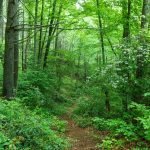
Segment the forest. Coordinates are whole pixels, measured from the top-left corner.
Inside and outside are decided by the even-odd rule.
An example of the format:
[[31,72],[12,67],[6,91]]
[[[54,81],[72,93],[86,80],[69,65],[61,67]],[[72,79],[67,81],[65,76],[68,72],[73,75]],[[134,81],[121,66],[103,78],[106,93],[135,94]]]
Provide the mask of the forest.
[[150,150],[150,0],[0,0],[0,150]]

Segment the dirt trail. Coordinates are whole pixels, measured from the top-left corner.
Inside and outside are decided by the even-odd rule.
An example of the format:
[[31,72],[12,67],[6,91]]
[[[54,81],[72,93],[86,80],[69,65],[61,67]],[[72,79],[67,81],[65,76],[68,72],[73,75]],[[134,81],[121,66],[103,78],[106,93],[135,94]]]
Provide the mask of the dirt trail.
[[77,125],[76,124],[71,118],[70,120],[70,116],[72,112],[73,108],[72,107],[69,111],[68,109],[68,113],[63,116],[63,120],[67,121],[68,123],[68,127],[66,132],[66,136],[70,138],[72,143],[72,148],[71,146],[70,150],[99,150],[95,147],[98,142],[96,139],[95,140],[93,136],[94,132],[93,129],[89,128],[81,128]]

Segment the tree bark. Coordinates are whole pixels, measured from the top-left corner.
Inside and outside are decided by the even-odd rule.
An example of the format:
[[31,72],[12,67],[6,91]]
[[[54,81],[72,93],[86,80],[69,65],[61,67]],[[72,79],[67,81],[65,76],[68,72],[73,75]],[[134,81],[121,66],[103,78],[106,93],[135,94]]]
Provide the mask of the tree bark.
[[[128,44],[130,39],[130,26],[131,10],[131,0],[123,0],[122,3],[122,11],[123,27],[123,39],[125,39],[126,44]],[[122,101],[123,107],[123,111],[128,111],[128,100],[130,96],[130,94],[128,88],[130,88],[130,73],[128,69],[125,68],[129,68],[127,67],[129,66],[124,63],[129,60],[129,54],[126,50],[125,52],[126,52],[125,54],[123,49],[122,53],[123,63],[124,61],[123,66],[124,70],[123,75],[123,77],[127,78],[127,84],[123,83],[125,84],[122,92],[124,96],[123,100]]]
[[136,91],[133,93],[133,97],[135,101],[139,103],[143,103],[144,98],[143,96],[144,92],[142,84],[142,81],[144,77],[144,71],[146,67],[146,63],[145,65],[144,61],[146,57],[144,53],[144,52],[147,48],[147,46],[145,44],[145,36],[147,32],[146,30],[148,30],[149,18],[148,18],[150,11],[149,13],[150,1],[148,0],[143,0],[143,4],[142,11],[141,16],[142,14],[141,21],[141,26],[142,34],[140,36],[140,41],[139,41],[142,46],[143,46],[142,49],[140,48],[137,49],[136,64],[137,68],[136,69],[136,74],[135,76],[138,81],[138,83],[135,87]]
[[55,17],[56,7],[57,0],[54,0],[53,5],[52,15],[49,27],[48,40],[47,39],[46,49],[44,57],[44,62],[43,67],[44,69],[47,65],[47,60],[49,52],[49,49],[51,44],[53,33],[54,26],[53,25]]
[[106,98],[105,103],[106,111],[109,112],[110,112],[110,106],[109,93],[107,89],[105,89],[105,96]]
[[0,34],[2,41],[3,39],[3,0],[0,0]]
[[84,80],[86,83],[87,80],[87,78],[88,74],[87,76],[88,71],[87,64],[86,56],[84,56]]
[[24,45],[24,40],[25,36],[24,25],[25,21],[24,17],[25,19],[24,12],[25,14],[24,9],[23,7],[22,16],[22,25],[23,23],[22,28],[22,48],[21,46],[22,52],[22,71],[25,71],[24,58],[25,55],[24,48],[25,50]]
[[[11,99],[14,95],[14,84],[16,81],[14,79],[14,63],[16,66],[16,62],[18,65],[18,62],[14,61],[14,56],[16,60],[17,54],[17,50],[19,50],[14,48],[17,48],[17,44],[15,43],[17,40],[17,31],[15,27],[16,27],[17,20],[18,16],[18,0],[9,0],[8,3],[7,17],[7,21],[5,35],[5,44],[4,61],[4,65],[3,82],[3,96],[8,99]],[[16,69],[15,71],[17,71]]]
[[100,8],[100,4],[99,0],[96,0],[97,4],[97,11],[99,24],[99,28],[100,40],[101,45],[102,59],[104,65],[105,63],[106,60],[105,59],[105,53],[104,40],[104,36],[103,27],[101,15]]
[[[49,28],[47,25],[46,29],[45,34],[44,34],[41,46],[41,52],[43,56],[43,53],[46,41],[47,36],[47,32]],[[51,8],[51,4],[50,2],[49,8],[48,19],[47,24],[49,24],[51,17],[50,18]]]
[[131,10],[131,0],[124,0],[122,5],[123,17],[123,22],[124,20],[123,27],[123,38],[129,38],[130,34],[130,24]]
[[148,23],[149,17],[148,19],[150,12],[149,6],[150,8],[149,4],[150,6],[150,1],[148,0],[143,0],[142,14],[141,21],[141,29],[148,29],[148,27],[149,21]]
[[[18,74],[19,60],[19,43],[18,45],[19,34],[18,30],[13,31],[15,32],[14,35],[14,85],[15,91],[17,88]],[[14,20],[14,25],[17,26],[19,25],[19,21],[18,17],[19,19],[18,7],[18,3],[16,3],[16,16]]]
[[43,54],[42,50],[42,46],[41,48],[42,44],[42,33],[43,27],[42,29],[43,21],[44,7],[44,0],[42,0],[42,5],[41,16],[40,23],[41,27],[40,28],[40,33],[39,44],[38,57],[38,64],[40,64],[42,56],[42,52]]
[[34,1],[36,2],[35,5],[35,12],[34,25],[34,63],[36,61],[36,57],[37,47],[37,28],[38,14],[38,6],[39,0]]

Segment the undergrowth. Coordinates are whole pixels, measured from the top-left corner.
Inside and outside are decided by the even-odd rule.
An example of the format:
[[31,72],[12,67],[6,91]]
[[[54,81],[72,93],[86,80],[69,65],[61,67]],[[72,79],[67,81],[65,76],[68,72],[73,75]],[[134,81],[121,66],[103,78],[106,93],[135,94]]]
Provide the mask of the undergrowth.
[[37,108],[36,109],[31,111],[27,107],[22,105],[21,103],[17,102],[17,100],[9,102],[4,100],[0,100],[0,149],[11,149],[9,150],[16,149],[30,149],[35,150],[39,149],[52,150],[59,150],[64,149],[68,146],[68,142],[66,138],[62,135],[65,131],[66,123],[67,122],[61,121],[56,117],[48,113],[44,113],[41,109]]

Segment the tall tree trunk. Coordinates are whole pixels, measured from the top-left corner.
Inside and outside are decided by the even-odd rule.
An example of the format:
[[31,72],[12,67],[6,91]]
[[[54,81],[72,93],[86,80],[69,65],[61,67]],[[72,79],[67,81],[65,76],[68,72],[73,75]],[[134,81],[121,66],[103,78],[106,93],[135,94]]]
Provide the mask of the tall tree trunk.
[[35,3],[35,12],[34,25],[34,63],[36,61],[36,57],[37,47],[37,28],[38,14],[38,6],[39,0],[36,0]]
[[[15,29],[14,38],[14,87],[16,91],[17,87],[18,75],[19,59],[19,46],[18,42],[19,36],[19,31]],[[17,26],[19,25],[19,18],[18,20],[19,16],[18,7],[19,6],[17,2],[16,4],[16,12],[15,16],[16,14],[14,21],[14,25]]]
[[40,31],[39,44],[38,57],[38,63],[39,65],[42,57],[42,52],[43,54],[42,49],[42,31],[43,27],[42,29],[43,21],[44,7],[44,0],[42,0],[42,6],[41,15],[40,24],[41,28],[40,26]]
[[84,54],[84,78],[83,76],[85,83],[87,80],[87,78],[88,74],[87,76],[88,70],[86,57]]
[[107,89],[105,89],[105,100],[106,98],[105,103],[106,111],[109,112],[110,112],[110,104],[109,93]]
[[78,51],[78,55],[77,58],[78,56],[77,61],[77,69],[76,74],[77,80],[79,80],[81,76],[81,72],[80,74],[81,70],[80,72],[81,66],[81,57],[82,53],[81,55],[81,51],[80,47]]
[[[28,65],[27,59],[28,61],[28,52],[31,48],[31,30],[29,29],[26,36],[28,38],[24,47],[23,54],[24,52],[23,56],[24,54],[23,61],[23,70],[26,71],[28,66],[27,63]],[[29,12],[28,17],[28,21],[29,25],[32,25],[31,15]]]
[[148,30],[149,18],[150,11],[149,9],[150,5],[150,1],[148,0],[143,0],[143,4],[141,16],[142,16],[141,19],[141,26],[142,34],[140,36],[140,43],[143,47],[142,49],[140,48],[137,49],[137,54],[136,63],[137,67],[136,72],[136,76],[135,74],[137,81],[138,79],[138,83],[135,87],[136,91],[137,92],[133,93],[133,97],[135,101],[139,103],[143,103],[144,98],[143,96],[144,92],[142,84],[142,82],[144,75],[144,70],[146,66],[145,65],[144,61],[146,57],[144,53],[144,50],[145,52],[147,48],[145,44],[145,36]]
[[[122,10],[123,26],[123,40],[124,38],[127,45],[130,39],[130,26],[131,10],[131,0],[123,0],[122,3]],[[124,111],[128,111],[128,101],[130,94],[129,95],[129,90],[128,90],[130,86],[130,74],[128,70],[126,68],[128,67],[125,63],[125,61],[128,61],[129,59],[129,54],[126,50],[125,52],[126,52],[125,54],[123,49],[122,54],[124,62],[123,67],[126,69],[125,70],[123,74],[127,79],[128,81],[129,82],[125,85],[123,94],[124,96],[123,101],[122,99],[123,109]]]
[[44,62],[43,67],[44,69],[47,65],[47,60],[49,52],[49,50],[51,43],[53,34],[54,26],[53,24],[54,22],[55,17],[56,7],[57,0],[54,0],[53,5],[52,15],[50,16],[52,16],[51,19],[49,27],[48,40],[47,39],[46,49],[44,57]]
[[[43,53],[46,41],[47,33],[47,32],[49,28],[47,25],[46,29],[45,34],[44,34],[41,46],[41,52],[43,56]],[[51,7],[52,4],[50,2],[49,8],[48,19],[47,24],[49,24],[51,17],[50,19]]]
[[[58,49],[59,51],[62,47],[61,42],[59,38],[59,28],[58,30],[59,26],[59,23],[62,10],[62,4],[61,2],[59,9],[58,15],[55,27],[56,31],[55,29],[56,34],[55,41],[55,50],[54,55],[56,58],[57,59],[57,56],[60,57],[62,56],[58,53]],[[60,67],[61,61],[59,59],[57,60],[56,60],[55,64],[56,70],[56,74],[58,82],[56,89],[57,89],[57,92],[59,92],[61,88],[62,80],[61,65]]]
[[0,37],[3,41],[3,0],[0,0],[0,36],[2,37]]
[[122,6],[123,16],[123,22],[124,20],[123,27],[123,38],[129,38],[130,34],[130,24],[131,10],[131,0],[123,0]]
[[[9,99],[14,96],[14,65],[16,62],[14,63],[14,56],[16,59],[17,54],[16,54],[18,49],[15,50],[15,49],[17,46],[15,42],[17,41],[16,36],[17,38],[17,32],[16,28],[18,15],[17,10],[18,12],[18,0],[9,0],[8,3],[7,17],[7,21],[5,35],[5,44],[4,61],[4,65],[3,82],[3,96],[8,99]],[[15,56],[14,54],[15,51]]]
[[141,21],[141,28],[144,29],[148,29],[149,20],[148,16],[149,18],[150,12],[150,8],[149,10],[150,5],[150,1],[148,0],[143,0],[142,14]]
[[23,7],[22,16],[22,25],[23,23],[22,28],[22,48],[21,46],[22,52],[22,71],[25,71],[24,62],[24,41],[25,37],[24,26],[25,21],[24,17],[25,19],[24,13],[24,9]]
[[100,4],[99,0],[96,0],[97,10],[99,24],[99,28],[100,40],[101,45],[102,59],[103,64],[105,64],[105,60],[106,62],[105,57],[105,53],[104,40],[104,36],[103,27],[101,15],[100,8]]
[[[61,65],[60,67],[61,62],[59,58],[61,57],[60,53],[58,52],[61,48],[61,42],[59,38],[58,29],[56,31],[55,45],[55,49],[54,56],[56,57],[55,66],[56,70],[57,84],[56,88],[57,92],[59,92],[61,87],[62,80],[61,69]],[[58,56],[58,60],[57,58]]]

